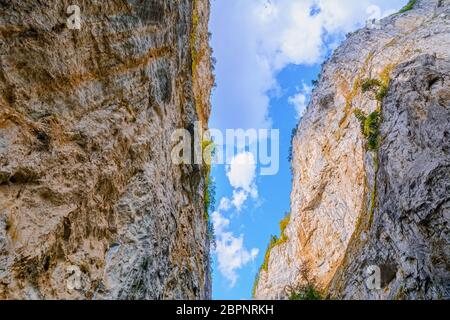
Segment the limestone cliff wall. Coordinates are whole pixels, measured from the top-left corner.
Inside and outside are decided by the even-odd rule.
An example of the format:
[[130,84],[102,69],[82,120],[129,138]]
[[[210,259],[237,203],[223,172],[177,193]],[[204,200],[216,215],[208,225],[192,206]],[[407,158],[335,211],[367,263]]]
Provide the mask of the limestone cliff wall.
[[[313,93],[312,100],[293,140],[293,182],[290,223],[284,232],[287,240],[276,246],[270,252],[267,270],[261,270],[255,290],[255,298],[287,298],[293,289],[305,282],[304,266],[309,266],[309,277],[316,280],[318,289],[331,298],[358,299],[437,299],[450,297],[450,169],[450,56],[450,1],[418,0],[412,10],[390,16],[381,21],[380,29],[364,28],[350,35],[323,67],[319,83]],[[378,115],[376,146],[370,146],[354,113],[358,108],[365,115]],[[378,267],[381,273],[381,289],[368,288],[367,281],[370,266]],[[382,93],[362,90],[363,84],[368,79],[378,80]]]
[[205,0],[137,0],[75,1],[81,10],[81,30],[67,28],[67,8],[74,1],[58,0],[42,1],[0,0],[0,299],[42,299],[56,298],[75,299],[205,299],[211,296],[208,229],[203,201],[206,169],[203,165],[173,165],[170,158],[172,147],[171,134],[176,127],[192,130],[195,121],[202,120],[205,127],[210,110],[209,97],[213,79],[210,70],[210,50],[208,43],[209,2]]

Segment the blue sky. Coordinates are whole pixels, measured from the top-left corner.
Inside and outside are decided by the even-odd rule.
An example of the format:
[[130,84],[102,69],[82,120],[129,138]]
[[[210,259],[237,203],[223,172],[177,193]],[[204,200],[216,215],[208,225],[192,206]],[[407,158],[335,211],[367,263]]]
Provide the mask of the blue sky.
[[280,164],[278,174],[262,177],[257,156],[242,150],[236,151],[236,161],[228,165],[214,165],[212,172],[216,185],[216,209],[212,216],[216,231],[217,248],[213,253],[213,299],[249,299],[254,278],[263,260],[265,249],[272,234],[279,235],[279,222],[290,209],[291,176],[288,156],[292,129],[296,126],[307,105],[313,80],[317,79],[321,64],[337,45],[345,38],[345,34],[362,26],[369,17],[379,18],[397,11],[408,1],[398,0],[212,0],[210,27],[212,34],[211,42],[217,62],[215,70],[217,86],[212,95],[212,113],[209,126],[224,131],[228,129],[280,129]]

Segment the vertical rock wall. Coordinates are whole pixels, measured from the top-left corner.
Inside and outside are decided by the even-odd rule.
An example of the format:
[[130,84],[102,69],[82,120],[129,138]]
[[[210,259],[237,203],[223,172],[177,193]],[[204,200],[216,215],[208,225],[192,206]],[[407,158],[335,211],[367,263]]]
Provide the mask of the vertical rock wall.
[[[170,156],[175,142],[171,140],[171,133],[178,128],[191,129],[199,119],[206,125],[210,107],[209,96],[213,80],[210,70],[210,50],[208,43],[209,2],[205,0],[167,0],[51,1],[0,0],[0,299],[41,299],[54,298],[77,299],[210,299],[209,240],[203,202],[206,170],[203,165],[173,165]],[[75,3],[81,8],[81,30],[72,30],[66,26],[66,8]]]

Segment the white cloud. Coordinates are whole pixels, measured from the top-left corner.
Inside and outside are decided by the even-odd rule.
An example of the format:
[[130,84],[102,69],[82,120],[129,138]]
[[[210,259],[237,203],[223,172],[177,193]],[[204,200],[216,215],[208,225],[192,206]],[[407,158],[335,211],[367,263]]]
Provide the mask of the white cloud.
[[255,159],[253,154],[249,152],[242,152],[233,157],[230,163],[227,174],[230,184],[234,189],[242,189],[248,193],[252,193],[252,191],[255,187],[254,183],[256,176],[256,164]]
[[229,210],[231,206],[230,201],[228,198],[224,197],[222,198],[221,198],[218,209],[218,211],[225,211]]
[[230,184],[233,189],[233,198],[231,202],[239,212],[250,195],[255,200],[258,196],[258,192],[255,180],[256,180],[256,162],[253,154],[249,152],[242,152],[233,157],[227,169],[227,175]]
[[[383,7],[394,5],[400,7],[404,0],[389,1],[385,0],[304,0],[299,1],[287,0],[270,0],[272,1],[244,0],[252,3],[248,5],[254,7],[249,23],[257,44],[259,58],[267,61],[272,71],[279,71],[288,64],[309,64],[320,63],[327,51],[327,46],[324,36],[343,34],[363,25],[369,17],[381,18],[394,10],[387,10],[383,11]],[[316,14],[310,14],[314,7]]]
[[248,193],[243,190],[238,191],[234,190],[233,191],[233,196],[232,203],[236,209],[237,211],[241,211],[243,205],[247,199],[248,197]]
[[298,93],[288,98],[288,102],[292,105],[293,105],[295,109],[297,114],[297,118],[300,119],[304,114],[307,108],[307,107],[312,90],[312,87],[307,85],[303,82],[302,89],[298,90]]
[[244,235],[236,236],[229,230],[230,224],[230,220],[224,217],[221,212],[229,211],[233,207],[239,212],[243,207],[249,197],[257,198],[258,193],[255,181],[256,179],[256,162],[253,154],[249,152],[242,152],[234,156],[226,170],[226,174],[230,184],[233,189],[233,195],[231,200],[225,196],[221,198],[217,211],[213,212],[211,216],[216,238],[214,252],[216,254],[218,263],[218,269],[221,273],[229,282],[231,287],[235,285],[238,278],[238,270],[255,259],[259,252],[257,248],[247,250],[244,246]]
[[238,270],[256,258],[259,252],[258,248],[254,248],[249,251],[244,246],[244,236],[242,235],[237,237],[231,232],[225,230],[229,225],[230,221],[222,216],[219,212],[214,212],[212,215],[212,219],[216,235],[216,241],[215,252],[217,256],[218,264],[218,269],[225,278],[230,281],[230,286],[234,287],[238,278],[237,270]]
[[211,214],[212,221],[216,235],[220,235],[219,236],[224,233],[225,228],[226,228],[229,226],[230,222],[229,220],[225,218],[217,211],[216,211]]
[[[218,86],[214,94],[213,101],[215,108],[212,123],[223,128],[263,128],[272,125],[267,115],[270,101],[268,92],[277,88],[276,77],[279,71],[289,64],[314,64],[322,62],[329,49],[329,39],[338,38],[362,25],[373,13],[366,10],[372,5],[377,5],[381,10],[375,14],[382,16],[400,8],[406,0],[251,0],[212,1],[212,17],[213,45],[218,62],[216,68]],[[313,7],[316,14],[310,14]]]
[[306,110],[307,106],[307,98],[305,94],[301,93],[298,93],[293,96],[289,97],[288,102],[294,106],[297,113],[297,117],[300,118],[301,118]]

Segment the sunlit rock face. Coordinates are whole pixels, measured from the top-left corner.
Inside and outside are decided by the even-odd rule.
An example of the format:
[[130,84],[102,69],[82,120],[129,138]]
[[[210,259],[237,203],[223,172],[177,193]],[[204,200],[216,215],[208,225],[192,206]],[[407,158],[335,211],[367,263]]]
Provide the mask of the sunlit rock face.
[[[312,100],[293,140],[293,187],[291,197],[291,220],[285,232],[289,240],[271,250],[267,272],[262,269],[255,291],[255,298],[288,298],[292,290],[305,282],[300,270],[303,265],[309,265],[310,276],[316,280],[317,289],[330,298],[357,299],[437,299],[450,297],[450,153],[450,1],[419,0],[412,10],[383,19],[380,30],[365,28],[350,35],[324,66],[319,83],[313,93]],[[359,108],[366,116],[378,110],[380,115],[377,147],[371,149],[361,129],[361,125],[354,113]],[[385,84],[386,91],[377,99],[372,91],[363,92],[362,85],[365,79],[376,79]],[[374,270],[379,270],[379,288],[370,276]]]
[[0,3],[0,299],[172,299],[205,299],[211,296],[208,234],[203,202],[205,168],[201,165],[196,166],[171,164],[171,151],[176,142],[170,139],[175,128],[193,128],[195,121],[202,120],[205,124],[209,114],[209,97],[213,80],[210,70],[210,50],[207,43],[208,33],[209,2],[205,0],[136,0],[80,1],[81,26],[80,30],[68,28],[66,11],[71,1],[35,1],[13,0]]

